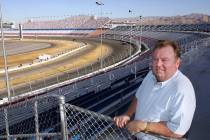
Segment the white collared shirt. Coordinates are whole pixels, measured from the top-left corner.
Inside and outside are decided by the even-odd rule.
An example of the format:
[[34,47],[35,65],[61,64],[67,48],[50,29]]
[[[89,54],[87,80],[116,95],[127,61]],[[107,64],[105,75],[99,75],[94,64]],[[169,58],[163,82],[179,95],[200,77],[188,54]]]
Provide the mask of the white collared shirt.
[[152,72],[152,71],[149,72],[143,81],[136,94],[137,101],[137,105],[135,117],[135,120],[140,120],[150,122],[158,122],[163,121],[167,122],[167,127],[173,132],[177,134],[183,135],[189,130],[193,117],[196,105],[195,93],[192,85],[189,79],[178,70],[171,78],[166,81],[162,82],[158,82]]

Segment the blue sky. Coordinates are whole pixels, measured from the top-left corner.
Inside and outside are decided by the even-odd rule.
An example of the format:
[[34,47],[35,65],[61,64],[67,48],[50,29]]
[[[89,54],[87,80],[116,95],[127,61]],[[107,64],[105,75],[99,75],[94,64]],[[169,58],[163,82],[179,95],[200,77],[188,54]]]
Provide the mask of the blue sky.
[[[102,7],[103,14],[110,17],[121,17],[140,16],[138,15],[147,16],[165,16],[182,15],[192,13],[202,13],[210,15],[210,0],[101,0],[105,4]],[[3,18],[7,20],[19,21],[28,18],[32,17],[57,16],[71,15],[86,14],[90,14],[99,15],[100,11],[100,7],[95,4],[95,0],[0,0],[2,4],[3,12]],[[133,11],[132,14],[127,12],[130,8]]]

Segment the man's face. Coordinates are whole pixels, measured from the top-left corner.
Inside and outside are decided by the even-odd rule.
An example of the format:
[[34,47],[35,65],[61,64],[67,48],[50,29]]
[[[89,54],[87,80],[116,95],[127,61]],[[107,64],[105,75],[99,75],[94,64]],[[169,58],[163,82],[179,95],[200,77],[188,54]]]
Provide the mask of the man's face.
[[176,57],[176,55],[172,47],[170,46],[166,46],[159,49],[157,49],[153,52],[152,57],[152,70],[158,81],[162,82],[167,80],[173,76],[173,75],[177,70],[180,64],[180,59]]

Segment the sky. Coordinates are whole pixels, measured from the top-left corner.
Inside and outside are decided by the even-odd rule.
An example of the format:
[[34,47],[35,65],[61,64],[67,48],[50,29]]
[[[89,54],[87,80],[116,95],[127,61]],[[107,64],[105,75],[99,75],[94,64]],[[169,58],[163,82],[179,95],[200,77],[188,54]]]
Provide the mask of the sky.
[[[102,6],[98,6],[95,4],[96,0],[0,0],[2,6],[3,20],[20,21],[25,20],[33,17],[37,18],[58,18],[67,15],[82,15],[86,14],[99,16],[101,15],[110,17],[114,18],[119,17],[125,17],[140,16],[140,15],[144,17],[149,16],[167,16],[184,15],[192,13],[201,13],[210,15],[210,0],[100,0],[105,4]],[[129,14],[129,9],[133,11]]]

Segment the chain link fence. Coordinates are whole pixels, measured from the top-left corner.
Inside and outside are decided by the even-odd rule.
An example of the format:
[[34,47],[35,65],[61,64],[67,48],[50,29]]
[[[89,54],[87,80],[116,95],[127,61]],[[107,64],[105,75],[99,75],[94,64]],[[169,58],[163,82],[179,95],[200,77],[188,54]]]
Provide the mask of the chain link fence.
[[[62,96],[46,96],[17,103],[0,109],[0,140],[137,140],[137,136],[140,134],[140,139],[150,138],[150,140],[176,140],[176,139],[164,137],[162,136],[151,134],[140,132],[142,133],[132,134],[125,128],[121,128],[117,127],[113,119],[107,116],[91,111],[69,104],[65,102],[65,98]],[[178,140],[184,140],[183,138]]]
[[115,124],[112,119],[106,116],[93,112],[68,104],[65,105],[65,106],[67,118],[67,126],[68,136],[72,139],[91,140],[131,140],[136,138],[130,134],[126,129],[122,128],[118,128]]
[[51,140],[58,140],[60,139],[65,140],[69,139],[74,140],[98,140],[102,139],[113,140],[119,139],[120,140],[129,140],[136,139],[127,130],[122,128],[118,128],[110,117],[86,110],[66,103],[63,96],[48,96],[44,97],[40,97],[36,99],[31,99],[1,108],[0,111],[0,139],[3,140],[9,139],[15,140],[19,139],[30,140],[40,140],[44,139]]
[[59,105],[59,101],[58,98],[54,97],[38,97],[40,98],[30,99],[9,105],[0,109],[0,139],[36,139],[41,136],[42,137],[60,137],[60,129],[57,129],[51,130],[51,127],[60,123]]

